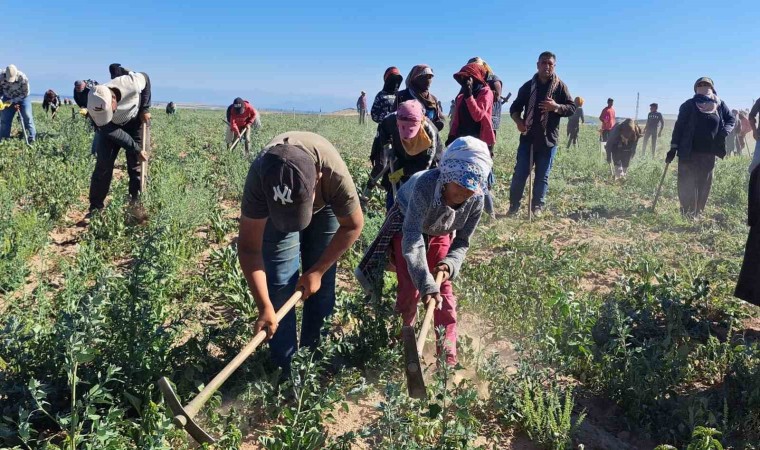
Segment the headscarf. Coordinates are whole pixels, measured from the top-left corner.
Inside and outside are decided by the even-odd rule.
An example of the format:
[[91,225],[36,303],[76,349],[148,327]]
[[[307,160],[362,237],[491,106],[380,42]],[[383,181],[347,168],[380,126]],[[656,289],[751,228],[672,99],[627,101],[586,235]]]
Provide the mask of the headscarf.
[[[708,77],[701,77],[695,82],[694,87],[695,94],[693,98],[696,106],[702,113],[710,114],[715,113],[720,102],[720,100],[715,91],[713,81]],[[698,87],[699,84],[704,82],[708,83],[710,87]]]
[[627,119],[621,123],[619,132],[621,141],[624,146],[628,146],[633,142],[637,142],[640,138],[642,134],[640,127],[636,124],[634,120],[630,119]]
[[426,109],[437,109],[438,107],[437,103],[431,95],[430,96],[429,90],[423,91],[418,91],[414,84],[415,79],[424,75],[435,75],[429,65],[421,64],[419,65],[415,65],[411,70],[405,82],[407,88],[411,94],[425,105]]
[[492,161],[487,144],[479,139],[469,136],[465,136],[455,139],[444,152],[439,165],[440,174],[434,200],[434,205],[440,205],[442,201],[441,194],[443,185],[454,182],[467,189],[474,191],[478,195],[483,195],[487,190],[487,180],[492,167]]
[[391,67],[387,68],[383,76],[384,85],[382,91],[389,93],[393,93],[397,92],[400,86],[403,79],[397,67]]
[[461,70],[453,75],[454,79],[458,82],[463,78],[471,77],[483,85],[486,85],[487,71],[482,64],[474,63],[468,63],[460,69]]
[[481,57],[477,56],[472,58],[468,61],[468,65],[470,63],[474,63],[482,65],[485,68],[486,72],[486,80],[487,80],[489,76],[493,75],[493,71],[486,61],[484,61]]

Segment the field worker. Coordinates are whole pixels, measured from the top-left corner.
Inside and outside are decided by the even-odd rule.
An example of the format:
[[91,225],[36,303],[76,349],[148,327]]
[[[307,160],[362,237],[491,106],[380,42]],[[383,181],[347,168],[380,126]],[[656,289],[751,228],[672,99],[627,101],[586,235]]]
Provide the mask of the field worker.
[[536,178],[534,183],[531,209],[536,214],[540,214],[545,205],[549,176],[558,145],[560,117],[570,117],[575,112],[576,106],[566,84],[562,82],[556,73],[556,55],[547,51],[540,54],[537,63],[538,72],[519,89],[516,99],[510,107],[510,115],[521,133],[517,155],[517,160],[510,188],[510,205],[509,214],[514,214],[519,210],[526,182],[531,172],[530,157],[532,149]]
[[149,141],[150,137],[142,135],[142,123],[149,124],[150,119],[151,89],[150,79],[146,73],[130,72],[130,74],[117,77],[105,84],[95,86],[88,94],[87,107],[90,117],[97,128],[93,143],[97,159],[91,180],[89,199],[90,203],[88,219],[97,211],[102,209],[111,184],[114,166],[120,147],[125,149],[129,179],[129,192],[133,205],[139,200],[141,182],[140,163],[148,157],[142,151],[143,140]]
[[171,115],[175,114],[176,110],[176,107],[174,102],[172,101],[173,102],[169,102],[166,107],[166,113],[169,115]]
[[113,63],[109,65],[109,72],[111,79],[121,76],[127,75],[132,72],[131,70],[123,67],[118,63]]
[[616,125],[610,132],[606,145],[607,161],[615,166],[615,178],[622,178],[626,177],[628,168],[631,160],[635,154],[638,141],[642,137],[642,132],[639,126],[631,119],[627,119]]
[[507,100],[501,96],[502,94],[503,85],[502,81],[493,71],[486,61],[479,57],[473,57],[467,62],[469,63],[481,64],[486,71],[486,81],[493,95],[492,120],[492,126],[496,139],[498,128],[500,127],[502,107],[503,103]]
[[274,314],[296,290],[302,290],[305,301],[303,306],[300,345],[314,349],[318,345],[323,323],[332,313],[335,305],[336,263],[358,238],[363,227],[364,220],[354,182],[337,149],[323,137],[311,132],[291,131],[277,136],[270,141],[250,166],[243,194],[238,244],[240,264],[258,308],[259,316],[255,325],[255,332],[267,329],[272,359],[288,376],[291,359],[298,347],[295,311],[290,311],[278,325]]
[[680,106],[678,117],[675,124],[671,141],[671,148],[666,157],[666,162],[670,163],[678,155],[678,189],[681,212],[684,216],[695,218],[703,212],[711,189],[716,157],[724,158],[726,154],[726,139],[735,125],[736,120],[725,103],[718,97],[712,79],[703,76],[694,83],[695,95]]
[[76,104],[79,108],[87,108],[87,98],[90,91],[93,87],[98,85],[98,81],[88,80],[77,80],[74,84],[73,97]]
[[33,117],[29,81],[26,75],[11,64],[4,71],[0,72],[0,100],[6,103],[10,103],[10,107],[3,108],[0,118],[0,141],[10,137],[13,119],[17,111],[21,117],[26,130],[27,142],[30,144],[34,142],[36,134],[36,130]]
[[397,104],[413,99],[419,101],[425,110],[425,114],[435,125],[440,132],[444,127],[443,111],[438,100],[430,91],[430,87],[434,76],[432,69],[428,65],[421,64],[413,67],[405,80],[406,88],[398,93],[397,98]]
[[237,97],[230,106],[226,109],[226,119],[229,125],[225,139],[228,146],[232,145],[236,139],[242,136],[244,142],[246,154],[250,152],[251,127],[254,123],[258,115],[256,110],[247,100]]
[[760,167],[755,167],[751,173],[749,184],[748,219],[748,224],[750,228],[749,234],[745,249],[745,253],[743,262],[735,292],[736,297],[760,307]]
[[731,112],[736,122],[736,124],[732,130],[727,137],[726,142],[726,151],[727,155],[733,155],[731,154],[741,155],[742,148],[743,146],[741,140],[742,124],[739,118],[739,111],[733,108]]
[[743,149],[747,144],[746,139],[746,135],[751,132],[751,126],[748,115],[748,111],[744,110],[740,110],[738,115],[737,124],[741,127],[738,133],[739,137],[738,141],[741,149]]
[[760,97],[754,104],[748,115],[748,120],[752,134],[756,142],[753,154],[753,159],[749,169],[750,173],[760,164],[760,131],[758,131],[758,115],[760,115]]
[[361,91],[360,95],[356,102],[357,111],[359,114],[359,124],[364,124],[366,119],[367,107],[366,95],[365,91]]
[[585,124],[585,119],[582,106],[585,100],[581,97],[576,97],[574,101],[576,108],[575,112],[568,118],[567,130],[567,134],[569,141],[567,146],[577,146],[577,141],[581,122]]
[[59,96],[53,90],[49,90],[44,93],[42,107],[46,114],[49,110],[51,113],[51,117],[55,118],[57,114],[57,111],[61,104],[61,100]]
[[373,142],[370,158],[373,167],[368,182],[368,190],[374,186],[373,181],[385,171],[381,180],[381,184],[386,191],[386,210],[390,209],[394,202],[394,194],[414,173],[436,167],[444,148],[437,129],[430,119],[425,116],[422,105],[415,100],[409,100],[400,104],[397,111],[387,116],[378,126],[377,133]]
[[614,107],[613,108],[614,101],[611,97],[607,101],[607,105],[602,111],[600,115],[599,119],[601,123],[601,135],[602,141],[607,141],[610,132],[616,123],[616,113]]
[[665,125],[663,115],[658,110],[658,104],[653,102],[650,106],[650,112],[648,113],[647,120],[644,131],[643,151],[646,155],[647,144],[651,139],[652,153],[653,157],[656,153],[656,148],[657,140],[661,135]]
[[[456,140],[444,151],[438,168],[416,173],[398,192],[397,202],[388,213],[375,241],[371,244],[354,273],[368,294],[381,293],[387,251],[391,250],[398,282],[395,310],[402,316],[403,324],[414,326],[419,300],[425,304],[434,299],[438,305],[434,315],[435,328],[443,327],[445,331],[444,348],[438,348],[438,353],[445,351],[447,365],[456,365],[457,316],[456,301],[450,282],[459,274],[472,236],[479,222],[483,209],[487,178],[492,168],[489,148],[482,140],[468,136]],[[439,271],[445,273],[445,280],[439,287],[434,281]]]
[[381,91],[376,94],[371,110],[371,117],[374,122],[381,123],[383,119],[396,110],[397,105],[396,98],[399,89],[403,78],[400,73],[398,68],[394,67],[388,67],[384,73],[383,78],[384,85]]

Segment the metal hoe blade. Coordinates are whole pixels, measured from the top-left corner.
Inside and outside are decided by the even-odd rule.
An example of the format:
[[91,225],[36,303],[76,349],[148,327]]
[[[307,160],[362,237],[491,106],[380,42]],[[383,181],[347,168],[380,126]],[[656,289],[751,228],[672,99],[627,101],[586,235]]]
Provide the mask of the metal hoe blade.
[[416,338],[413,326],[402,326],[402,336],[405,364],[405,369],[408,391],[408,395],[413,398],[422,399],[426,398],[426,389],[419,354],[417,350]]
[[166,402],[174,415],[173,420],[174,424],[179,428],[184,428],[199,444],[207,443],[211,444],[217,441],[204,430],[194,421],[194,417],[186,412],[176,394],[172,388],[169,381],[166,377],[161,377],[158,381],[158,386],[163,395]]

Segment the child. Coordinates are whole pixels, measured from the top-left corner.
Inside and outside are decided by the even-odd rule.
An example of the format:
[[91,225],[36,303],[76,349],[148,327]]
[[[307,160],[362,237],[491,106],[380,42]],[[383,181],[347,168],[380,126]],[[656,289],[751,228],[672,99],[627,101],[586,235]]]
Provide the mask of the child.
[[[438,168],[415,173],[398,191],[396,202],[389,212],[377,237],[368,250],[356,271],[356,276],[367,292],[371,294],[382,280],[386,249],[392,248],[398,281],[396,311],[401,314],[404,325],[414,325],[419,297],[425,303],[434,298],[438,305],[434,318],[434,327],[444,326],[446,359],[449,365],[456,365],[456,300],[449,281],[458,275],[469,245],[469,240],[480,219],[487,191],[486,182],[492,166],[488,145],[475,137],[463,137],[455,140],[443,154]],[[439,287],[434,281],[439,271],[445,274],[444,282]]]

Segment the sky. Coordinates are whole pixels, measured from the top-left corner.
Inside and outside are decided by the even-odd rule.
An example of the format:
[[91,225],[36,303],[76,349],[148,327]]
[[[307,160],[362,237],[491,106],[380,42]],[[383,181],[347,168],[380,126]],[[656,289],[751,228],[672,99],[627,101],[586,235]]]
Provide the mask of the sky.
[[412,4],[407,1],[362,2],[357,0],[216,2],[204,1],[166,2],[137,0],[113,2],[78,3],[47,0],[21,1],[0,0],[5,40],[0,51],[0,67],[12,63],[29,76],[33,94],[51,89],[70,97],[74,79],[109,80],[107,66],[113,62],[150,74],[154,101],[228,105],[237,95],[250,100],[257,108],[328,112],[353,107],[361,89],[367,92],[370,102],[382,85],[382,75],[387,66],[398,66],[405,78],[412,65],[426,63],[436,72],[431,91],[447,106],[460,88],[451,76],[473,56],[482,56],[504,82],[504,94],[517,91],[535,72],[537,55],[547,49],[557,54],[557,72],[575,96],[584,96],[586,115],[599,114],[609,96],[615,99],[618,116],[634,116],[637,97],[640,93],[640,117],[645,115],[650,102],[659,102],[661,113],[676,114],[681,103],[693,95],[693,83],[701,76],[713,77],[718,95],[732,108],[750,108],[752,100],[760,95],[760,8],[756,0],[721,2],[667,0],[627,2],[572,1],[512,2],[483,0],[476,2],[441,0]]

